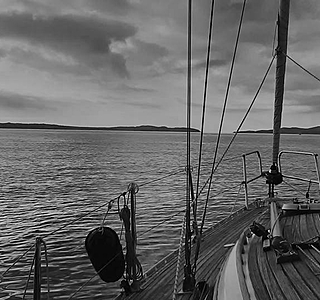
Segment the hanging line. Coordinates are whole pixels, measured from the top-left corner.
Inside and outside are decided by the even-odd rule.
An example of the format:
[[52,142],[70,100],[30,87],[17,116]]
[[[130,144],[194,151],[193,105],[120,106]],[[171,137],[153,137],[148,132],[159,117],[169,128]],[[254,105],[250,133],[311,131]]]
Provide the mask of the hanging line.
[[209,180],[209,184],[207,192],[207,196],[203,213],[201,227],[200,231],[200,235],[202,234],[204,221],[206,216],[207,207],[210,194],[210,192],[215,166],[217,155],[218,150],[220,142],[222,127],[224,120],[226,108],[227,103],[231,84],[231,81],[233,73],[235,62],[240,36],[243,20],[245,9],[246,4],[246,0],[244,0],[243,3],[240,20],[236,39],[233,55],[227,86],[226,91],[223,108],[221,117],[220,122],[218,135],[215,149],[214,154],[214,158],[213,160],[211,174]]

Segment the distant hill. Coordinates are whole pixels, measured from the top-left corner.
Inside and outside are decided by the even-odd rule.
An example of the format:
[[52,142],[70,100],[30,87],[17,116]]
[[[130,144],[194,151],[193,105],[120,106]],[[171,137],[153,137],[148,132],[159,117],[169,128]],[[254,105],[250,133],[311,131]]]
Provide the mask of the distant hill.
[[[320,134],[320,126],[316,126],[314,127],[307,128],[291,127],[285,127],[281,128],[281,133],[284,134]],[[240,133],[258,133],[263,134],[261,133],[269,134],[273,132],[273,130],[272,129],[269,129],[265,130],[255,130],[257,131],[250,130],[244,131],[240,131]]]
[[[36,123],[12,123],[8,122],[6,123],[0,123],[0,128],[11,129],[39,129],[62,130],[107,130],[112,131],[110,130],[117,131],[148,131],[171,132],[185,132],[187,131],[185,127],[178,127],[156,126],[150,125],[130,126],[126,126],[104,127],[94,127],[76,126],[60,125],[56,124]],[[199,130],[191,127],[191,132],[199,132]]]

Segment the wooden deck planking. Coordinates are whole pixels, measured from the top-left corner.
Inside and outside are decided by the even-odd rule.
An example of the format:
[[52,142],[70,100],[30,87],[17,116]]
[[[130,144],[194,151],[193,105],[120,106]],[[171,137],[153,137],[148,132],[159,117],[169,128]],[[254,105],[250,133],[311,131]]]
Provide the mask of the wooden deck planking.
[[291,243],[295,241],[294,233],[292,232],[292,228],[293,216],[289,216],[289,217],[282,218],[281,221],[283,232],[283,237],[288,240],[287,241]]
[[276,260],[276,256],[273,250],[267,252],[268,266],[272,270],[273,274],[279,285],[279,287],[286,299],[291,300],[296,300],[300,299],[299,295],[294,288],[291,281],[287,278],[283,272],[281,264],[277,264]]
[[267,300],[271,299],[266,287],[260,270],[257,252],[258,247],[262,247],[261,242],[261,238],[255,237],[251,245],[250,244],[250,249],[248,258],[249,264],[249,274],[255,293],[257,300]]
[[[257,300],[279,299],[288,300],[309,299],[313,300],[320,299],[320,253],[313,249],[304,249],[305,254],[299,252],[300,261],[277,264],[274,251],[263,252],[261,238],[254,238],[249,250],[249,272]],[[254,220],[260,219],[264,223],[268,222],[268,218],[260,213],[266,212],[266,208],[255,210],[249,210],[237,215],[206,231],[203,237],[197,268],[197,281],[206,280],[212,289],[228,250],[224,245],[228,243],[234,243],[246,227]],[[160,266],[158,270],[151,272],[143,285],[144,291],[117,299],[137,299],[142,300],[146,299],[163,300],[172,298],[176,270],[177,252],[167,257],[167,261]],[[320,214],[307,214],[282,217],[281,222],[284,236],[291,242],[302,242],[319,235],[320,229]],[[183,277],[184,251],[182,251],[182,261],[179,272],[179,287],[177,291],[181,291]],[[176,299],[187,300],[192,298],[192,293],[182,293],[177,295]],[[193,258],[194,246],[191,253]]]
[[319,235],[320,233],[320,214],[312,214],[313,216],[315,226],[318,232]]
[[[279,283],[273,273],[269,266],[267,257],[268,253],[263,251],[261,244],[260,243],[260,247],[257,247],[256,252],[258,259],[258,263],[260,270],[261,275],[263,279],[266,289],[268,293],[268,297],[272,299],[277,299],[286,300],[286,299],[280,288]],[[252,278],[251,274],[250,277]]]
[[[235,214],[222,223],[207,230],[203,236],[198,263],[198,270],[196,280],[207,280],[213,286],[228,249],[224,248],[224,244],[236,242],[243,230],[261,215],[268,208],[264,207],[262,208],[245,210],[241,213]],[[127,296],[123,295],[116,298],[118,299],[137,299],[141,300],[148,299],[158,300],[171,299],[173,294],[174,282],[176,272],[177,252],[167,257],[167,262],[160,267],[156,272],[150,271],[151,276],[147,276],[145,281],[142,285],[142,291]],[[184,249],[182,252],[182,260],[179,273],[179,286],[178,291],[181,291],[183,275],[184,255]],[[182,294],[177,296],[177,299],[181,299],[186,300],[190,298],[192,294]],[[192,252],[195,250],[193,246]]]
[[[305,263],[307,266],[316,277],[319,277],[320,273],[320,265],[319,263],[320,259],[320,255],[313,249],[304,249],[305,252],[308,257],[308,259],[304,259]],[[304,255],[302,254],[302,252],[300,256]]]
[[314,294],[316,299],[320,299],[320,283],[319,279],[315,274],[311,268],[309,266],[309,258],[303,255],[300,255],[301,260],[299,261],[293,262],[293,264],[298,273],[301,277],[301,278],[313,293]]
[[[288,262],[290,263],[283,263],[282,266],[284,273],[292,283],[293,286],[297,292],[300,296],[300,299],[317,300],[320,298],[317,298],[309,287],[306,283],[304,279],[297,270],[292,263]],[[305,265],[304,268],[306,267]]]
[[[305,249],[304,252],[299,251],[300,260],[298,261],[277,264],[275,254],[272,250],[267,252],[263,252],[261,241],[256,238],[250,247],[249,260],[249,270],[250,276],[255,292],[257,299],[320,299],[320,253],[313,249]],[[283,227],[284,236],[291,242],[302,242],[318,236],[320,227],[319,224],[320,218],[318,213],[301,215],[289,216],[282,218],[281,223]]]
[[319,235],[319,233],[316,227],[314,220],[314,215],[316,214],[306,214],[306,224],[310,239],[311,238]]

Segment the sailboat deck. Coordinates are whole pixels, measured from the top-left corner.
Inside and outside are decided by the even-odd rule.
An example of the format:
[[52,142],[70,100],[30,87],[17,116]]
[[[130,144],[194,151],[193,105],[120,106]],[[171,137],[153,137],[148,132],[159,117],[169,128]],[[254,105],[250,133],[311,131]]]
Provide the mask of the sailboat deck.
[[[229,248],[223,246],[227,244],[236,242],[242,232],[255,220],[260,219],[267,210],[266,206],[257,208],[253,207],[246,210],[242,210],[232,215],[208,230],[204,234],[197,266],[196,282],[204,280],[209,284],[211,291],[213,291],[213,287]],[[178,254],[178,249],[159,263],[145,274],[145,280],[141,287],[142,291],[126,296],[124,293],[115,299],[137,299],[141,300],[146,299],[160,300],[168,299],[172,299],[174,287]],[[192,293],[182,293],[183,270],[184,260],[184,251],[181,252],[181,263],[179,272],[177,288],[178,293],[175,299],[191,299]]]
[[[277,264],[275,254],[273,250],[264,252],[261,245],[261,238],[256,237],[250,246],[249,257],[249,270],[250,278],[254,288],[256,300],[275,299],[320,299],[320,251],[315,247],[302,247],[298,248],[299,260]],[[305,242],[320,235],[320,217],[319,213],[312,213],[308,214],[296,215],[282,218],[281,223],[283,230],[283,236],[290,242],[300,243]]]

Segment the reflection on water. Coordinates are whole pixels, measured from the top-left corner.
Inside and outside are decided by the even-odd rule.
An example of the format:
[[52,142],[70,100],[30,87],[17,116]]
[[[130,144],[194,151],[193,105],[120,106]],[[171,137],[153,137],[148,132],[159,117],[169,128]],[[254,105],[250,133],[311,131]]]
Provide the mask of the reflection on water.
[[[141,186],[137,198],[138,255],[145,271],[162,257],[178,246],[185,199],[185,176],[184,172],[185,158],[185,138],[183,134],[173,133],[149,133],[24,130],[0,130],[0,183],[1,187],[0,244],[0,272],[2,273],[35,242],[37,236],[43,237],[47,245],[49,265],[50,299],[112,299],[119,291],[119,283],[107,284],[103,282],[96,276],[84,249],[84,241],[87,234],[91,229],[100,226],[107,207],[97,208],[118,197],[127,187],[128,183],[135,181]],[[264,158],[264,169],[268,168],[270,163],[269,146],[271,135],[240,135],[214,178],[208,210],[207,227],[220,220],[243,203],[242,172],[241,154],[255,150],[259,150]],[[0,291],[0,299],[22,299],[33,258],[33,248],[1,278]],[[314,137],[302,136],[283,136],[282,141],[285,147],[301,150],[301,146],[317,153],[320,143]],[[211,172],[215,135],[206,135],[200,183],[201,188]],[[113,214],[107,216],[105,224],[120,233],[121,225],[115,204],[112,210]],[[261,190],[267,191],[263,180],[258,184],[253,184],[250,188],[251,200],[260,195]],[[248,175],[252,178],[260,173],[256,157],[249,157],[248,164],[255,164],[248,168]],[[198,135],[193,133],[193,166],[197,165]],[[43,268],[42,272],[43,293],[45,296],[47,280],[44,255],[42,261]],[[299,158],[298,168],[293,168],[293,172],[301,174],[301,165],[312,166],[309,162]],[[200,220],[206,195],[206,189],[199,200],[199,218]],[[27,286],[27,299],[32,298],[32,279]],[[222,138],[222,148],[226,146],[232,136],[227,135]],[[193,180],[196,184],[197,168],[193,169]],[[296,158],[284,166],[291,169]],[[301,187],[306,190],[308,184],[300,183]],[[302,175],[315,177],[315,172]]]

